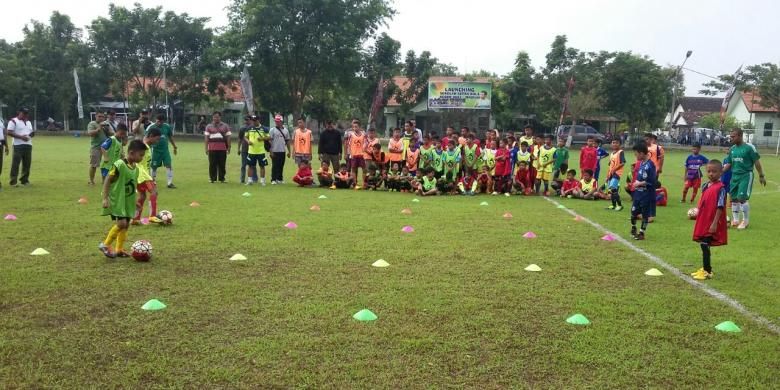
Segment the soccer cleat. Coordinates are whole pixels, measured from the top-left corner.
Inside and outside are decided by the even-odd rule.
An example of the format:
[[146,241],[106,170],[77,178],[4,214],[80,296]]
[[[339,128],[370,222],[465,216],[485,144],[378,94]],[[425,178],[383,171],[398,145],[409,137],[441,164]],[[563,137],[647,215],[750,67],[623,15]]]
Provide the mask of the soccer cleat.
[[744,220],[738,225],[737,229],[740,230],[745,230],[749,226],[749,222],[745,220]]
[[636,237],[637,233],[637,229],[636,226],[632,226],[631,231],[631,235],[632,237]]
[[110,258],[115,258],[116,256],[111,250],[108,246],[101,242],[98,247],[101,252],[105,257]]
[[508,193],[504,193],[504,196],[508,197],[512,196]]
[[732,221],[730,225],[731,228],[736,228],[740,226],[740,223],[737,221]]
[[703,268],[701,268],[696,271],[690,274],[691,277],[692,275],[692,277],[703,273],[705,272]]
[[644,240],[645,240],[645,234],[642,232],[641,232],[635,236],[634,239],[639,241]]
[[173,183],[169,183],[167,186],[167,188],[171,189],[175,189],[177,188]]
[[680,203],[684,203],[687,201],[684,199],[682,199],[681,198]]
[[126,252],[123,250],[121,250],[116,253],[116,257],[123,258],[127,258],[131,256]]
[[494,193],[493,191],[491,195],[495,196],[499,194],[498,193],[494,191]]
[[611,205],[605,208],[607,210],[614,210],[615,208],[616,207]]
[[[335,184],[333,186],[332,184],[329,188],[332,190],[335,190],[336,188]],[[275,182],[272,182],[272,184],[275,184]]]
[[697,275],[693,275],[693,278],[697,280],[703,280],[712,279],[713,275],[713,274],[702,269],[700,273],[695,274]]
[[276,180],[272,180],[271,183],[271,185],[276,185],[278,184]]
[[149,222],[152,223],[160,223],[163,221],[155,216],[150,216],[148,219]]
[[140,220],[136,219],[134,219],[131,221],[131,225],[137,226],[142,224],[141,223]]
[[254,184],[255,183],[251,180],[248,180],[245,184],[246,186],[250,186]]

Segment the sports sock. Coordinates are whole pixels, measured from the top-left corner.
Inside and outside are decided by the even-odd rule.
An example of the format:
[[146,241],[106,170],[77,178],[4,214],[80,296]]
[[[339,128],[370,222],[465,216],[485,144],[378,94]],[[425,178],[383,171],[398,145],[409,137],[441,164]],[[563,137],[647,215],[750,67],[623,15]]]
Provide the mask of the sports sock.
[[128,231],[127,229],[122,229],[124,230],[119,230],[117,235],[116,238],[116,242],[115,251],[118,252],[122,251],[127,237]]
[[740,213],[742,209],[742,208],[740,203],[733,202],[732,205],[732,223],[736,223],[739,222],[740,218]]
[[541,182],[540,181],[536,181],[535,184],[535,192],[538,194],[540,191],[541,186]]
[[743,219],[744,222],[749,222],[749,212],[750,206],[749,208],[749,204],[747,201],[741,205],[741,208],[744,216]]
[[113,225],[111,229],[110,229],[106,238],[103,243],[104,245],[109,246],[110,246],[112,242],[116,239],[119,229],[118,225]]
[[133,219],[136,220],[140,220],[144,205],[145,202],[147,198],[147,193],[144,191],[138,191],[136,202],[136,211]]
[[173,183],[173,172],[172,168],[167,168],[167,182],[169,185]]
[[708,242],[701,242],[700,245],[702,250],[703,262],[703,269],[709,273],[713,272],[712,271],[711,264],[711,255],[710,246]]
[[634,229],[636,227],[637,219],[636,215],[632,214],[631,217],[631,224]]
[[612,192],[611,193],[611,202],[613,207],[616,207],[617,205],[616,193],[614,191]]
[[646,231],[648,224],[648,217],[647,217],[644,215],[643,214],[642,223],[640,228],[640,232],[643,233]]
[[619,189],[614,189],[613,194],[614,197],[618,206],[621,207],[622,207],[622,201],[619,193]]
[[152,168],[151,173],[152,179],[155,180],[156,180],[157,170],[157,168]]
[[158,197],[157,193],[152,193],[149,198],[150,200],[150,215],[152,216],[156,216],[157,214],[157,197]]
[[545,192],[548,192],[549,190],[549,183],[550,182],[546,181],[544,183],[544,188]]

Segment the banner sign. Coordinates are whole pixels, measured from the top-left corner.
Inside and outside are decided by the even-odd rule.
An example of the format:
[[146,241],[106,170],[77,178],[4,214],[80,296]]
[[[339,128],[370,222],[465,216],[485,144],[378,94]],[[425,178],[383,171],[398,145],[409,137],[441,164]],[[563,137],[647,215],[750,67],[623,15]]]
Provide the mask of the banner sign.
[[250,76],[247,67],[245,66],[241,74],[240,83],[242,90],[246,107],[249,114],[254,114],[254,108],[253,95],[252,84]]
[[492,88],[492,84],[488,83],[468,82],[429,82],[428,89],[428,109],[444,108],[467,109],[484,109],[488,110],[491,108]]
[[73,74],[75,86],[77,94],[77,108],[79,120],[84,118],[83,106],[82,101],[82,97],[80,88],[80,84],[77,72],[77,71],[74,67],[73,72]]

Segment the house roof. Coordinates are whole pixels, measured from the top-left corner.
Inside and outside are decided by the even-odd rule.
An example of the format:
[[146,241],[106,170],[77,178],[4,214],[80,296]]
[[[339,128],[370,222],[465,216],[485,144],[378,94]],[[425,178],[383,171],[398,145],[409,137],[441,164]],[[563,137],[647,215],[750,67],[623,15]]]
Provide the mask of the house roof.
[[[411,83],[410,78],[403,76],[395,76],[391,79],[397,88],[404,92],[410,87]],[[463,82],[464,78],[461,76],[431,76],[428,82]],[[387,107],[397,107],[401,105],[397,100],[394,95],[388,98]],[[485,77],[475,77],[472,82],[489,83],[491,82],[491,78]]]
[[743,101],[749,112],[756,113],[780,113],[780,108],[776,107],[766,107],[761,104],[762,98],[756,92],[748,91],[746,92],[742,92],[741,95]]
[[707,113],[719,112],[720,110],[723,99],[722,98],[704,97],[681,97],[679,103],[683,107],[684,111],[702,112]]
[[[679,114],[675,121],[675,125],[684,126],[692,126],[702,120],[700,119],[707,115],[713,112],[697,111],[686,111]],[[679,119],[680,117],[684,120],[685,124],[679,124]]]
[[[224,100],[232,102],[243,102],[244,98],[239,81],[233,80],[226,85],[222,83],[218,85],[224,90]],[[149,77],[141,77],[140,82],[145,90],[152,88],[157,88],[162,89],[162,80]],[[129,93],[135,92],[138,86],[135,77],[127,82],[127,89]],[[166,87],[169,93],[173,93],[178,89],[178,85],[166,79]],[[113,98],[113,96],[110,92],[104,96],[106,97]],[[208,91],[207,92],[204,87],[204,93],[211,95]]]

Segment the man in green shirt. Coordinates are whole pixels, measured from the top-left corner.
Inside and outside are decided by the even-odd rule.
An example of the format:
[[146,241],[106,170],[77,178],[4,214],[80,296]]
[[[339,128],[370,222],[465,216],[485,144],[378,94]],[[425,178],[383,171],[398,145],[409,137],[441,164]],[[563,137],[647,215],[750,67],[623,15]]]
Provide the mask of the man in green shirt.
[[[731,136],[732,146],[729,151],[728,158],[731,163],[725,164],[724,171],[732,171],[732,177],[730,183],[730,193],[732,201],[732,227],[736,227],[741,230],[747,229],[749,222],[749,206],[748,202],[752,191],[753,181],[753,172],[754,166],[759,174],[759,182],[766,187],[766,181],[762,166],[760,162],[760,156],[755,147],[751,144],[744,143],[743,138],[743,131],[740,129],[732,129]],[[740,211],[745,217],[740,219]]]
[[147,134],[150,129],[155,128],[159,129],[161,134],[160,140],[152,149],[151,164],[152,172],[152,178],[156,180],[157,168],[164,166],[167,170],[167,187],[172,189],[176,188],[173,182],[172,160],[168,145],[169,142],[173,147],[173,154],[177,155],[177,147],[173,138],[173,130],[166,122],[166,117],[161,114],[156,117],[156,122],[149,126],[146,130]]
[[89,185],[94,185],[95,183],[94,179],[97,169],[101,164],[101,144],[109,137],[113,135],[108,124],[105,120],[105,113],[99,112],[95,115],[95,120],[90,122],[87,127],[87,134],[91,137],[90,144],[90,158],[89,181]]

